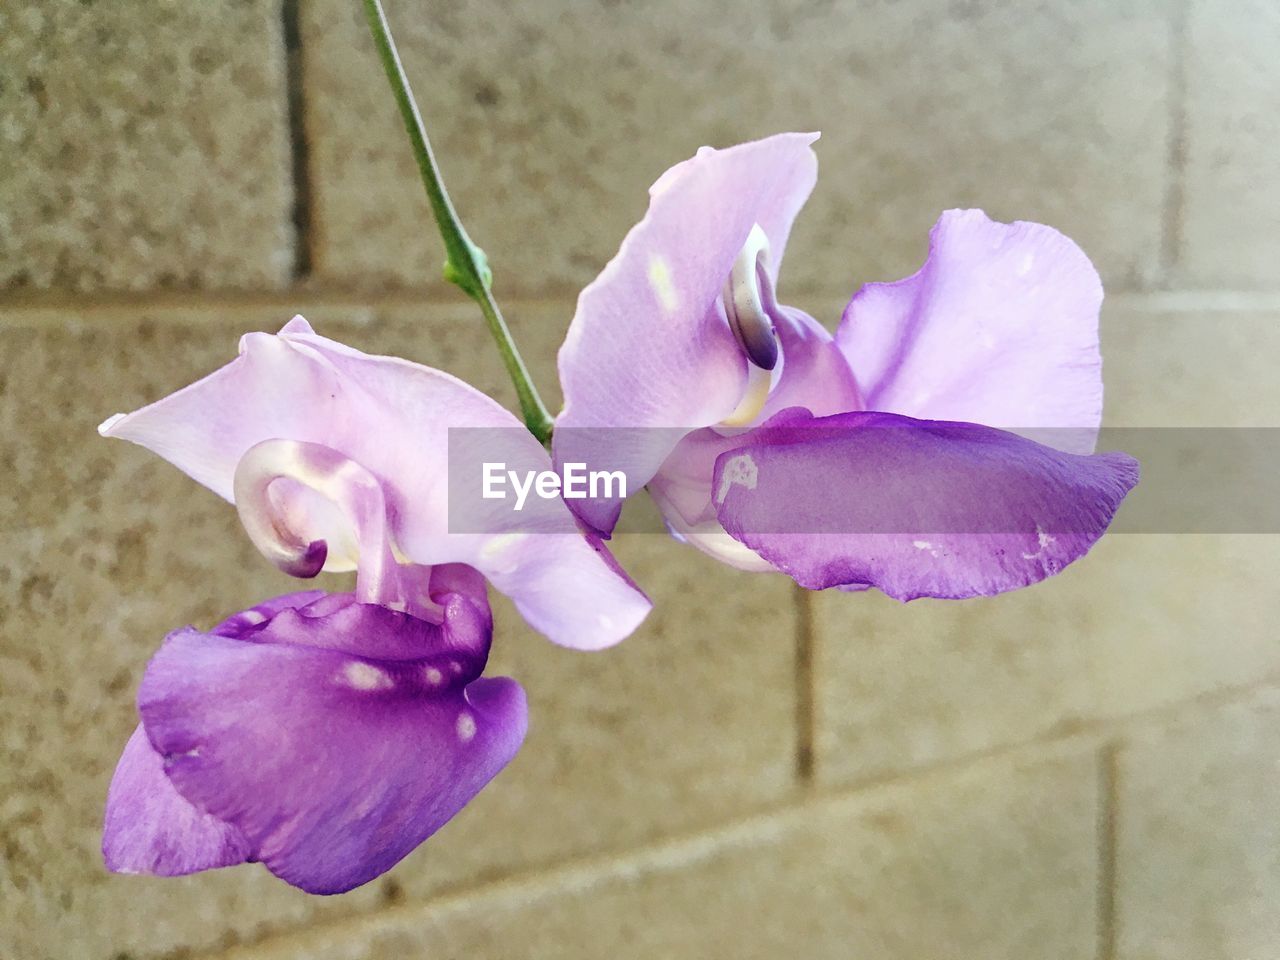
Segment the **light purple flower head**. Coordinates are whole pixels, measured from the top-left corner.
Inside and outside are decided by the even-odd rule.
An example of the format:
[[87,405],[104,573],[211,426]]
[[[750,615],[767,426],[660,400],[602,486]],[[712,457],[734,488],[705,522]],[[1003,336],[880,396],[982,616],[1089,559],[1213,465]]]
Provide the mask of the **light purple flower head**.
[[108,867],[117,871],[174,875],[256,860],[293,885],[318,894],[346,891],[386,871],[458,812],[517,753],[527,726],[525,694],[512,679],[482,679],[493,633],[485,580],[509,596],[532,625],[560,644],[586,650],[608,646],[632,632],[650,606],[593,535],[584,535],[562,500],[542,501],[517,530],[506,512],[494,511],[488,528],[463,535],[448,531],[449,427],[493,428],[489,441],[511,465],[536,471],[549,467],[549,456],[512,415],[486,396],[446,374],[398,359],[369,356],[317,335],[298,317],[277,335],[249,334],[233,362],[193,385],[134,413],[109,419],[100,432],[141,443],[236,505],[247,532],[262,552],[285,571],[304,578],[325,570],[356,570],[355,594],[300,593],[274,598],[230,618],[206,634],[189,627],[172,632],[147,668],[137,699],[141,721],[127,745],[110,788],[102,846]]
[[[665,173],[651,188],[649,210],[596,281],[585,289],[558,360],[566,403],[555,427],[555,461],[626,472],[629,492],[647,485],[673,534],[742,569],[783,571],[808,588],[879,589],[901,599],[987,595],[1035,583],[1083,555],[1105,530],[1124,496],[1137,482],[1137,463],[1123,454],[1092,455],[1103,404],[1097,321],[1103,291],[1096,273],[1078,246],[1051,228],[1031,223],[996,224],[979,211],[948,211],[932,230],[929,257],[919,273],[899,283],[866,285],[853,296],[834,339],[812,318],[775,297],[782,256],[793,220],[817,181],[812,134],[784,134],[723,150],[705,149]],[[606,537],[618,521],[619,499],[575,501],[581,518]]]

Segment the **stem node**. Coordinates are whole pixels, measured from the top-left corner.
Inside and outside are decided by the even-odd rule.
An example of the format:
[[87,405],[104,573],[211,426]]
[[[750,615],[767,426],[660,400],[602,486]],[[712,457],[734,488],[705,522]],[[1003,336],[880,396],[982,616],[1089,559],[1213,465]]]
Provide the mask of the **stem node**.
[[483,250],[471,241],[448,195],[422,119],[398,53],[380,0],[364,0],[364,7],[374,41],[400,111],[446,252],[444,278],[460,287],[479,306],[515,387],[526,426],[542,444],[549,443],[553,428],[553,421],[538,393],[491,291],[492,273]]

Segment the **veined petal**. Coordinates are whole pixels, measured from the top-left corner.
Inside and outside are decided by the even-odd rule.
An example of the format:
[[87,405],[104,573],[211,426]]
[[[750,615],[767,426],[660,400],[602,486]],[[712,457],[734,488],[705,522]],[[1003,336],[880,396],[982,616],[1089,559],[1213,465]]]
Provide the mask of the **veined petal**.
[[[767,267],[775,276],[791,224],[816,181],[816,159],[810,146],[816,134],[784,134],[723,150],[706,149],[665,173],[653,187],[648,212],[626,237],[618,254],[580,295],[577,309],[558,360],[565,401],[554,443],[556,463],[581,462],[589,468],[625,471],[629,490],[640,490],[653,476],[682,433],[725,420],[737,407],[747,385],[747,361],[718,301],[736,257],[757,223],[766,233],[772,254]],[[619,499],[579,501],[578,514],[602,533],[609,534],[618,519]],[[633,443],[605,428],[629,428],[666,428],[660,442]]]
[[250,843],[237,828],[193,806],[173,787],[165,773],[162,758],[152,747],[141,724],[137,726],[127,742],[109,789],[104,824],[102,849],[106,866],[114,872],[176,876],[247,862],[251,853]]
[[[180,795],[165,775],[162,758],[153,749],[140,723],[126,744],[109,789],[105,815],[102,848],[107,868],[115,872],[175,876],[246,862],[252,851],[248,841],[236,828],[195,807]],[[328,596],[322,591],[306,591],[276,597],[231,616],[211,630],[210,634],[238,639],[254,634],[283,612],[315,603]]]
[[814,419],[802,411],[787,411],[744,437],[737,448],[718,457],[715,474],[717,514],[726,531],[803,585],[814,590],[843,585],[871,585],[902,601],[922,597],[960,598],[994,594],[1029,585],[1056,573],[1085,553],[1107,528],[1121,501],[1138,480],[1138,464],[1123,453],[1074,456],[997,429],[966,423],[922,421],[885,413],[853,413]]
[[[174,789],[194,807],[235,828],[251,847],[252,855],[283,879],[312,893],[341,893],[384,873],[452,817],[513,758],[523,739],[527,723],[524,692],[510,679],[477,679],[484,653],[459,654],[449,642],[450,618],[439,629],[432,654],[375,658],[346,652],[355,635],[349,615],[372,617],[361,632],[417,630],[405,615],[339,600],[337,613],[327,613],[324,602],[285,612],[245,640],[184,629],[172,633],[149,665],[138,697],[146,733]],[[399,639],[377,644],[389,653],[412,653]]]
[[[397,358],[371,356],[315,334],[305,320],[297,316],[275,336],[255,332],[242,338],[239,357],[206,378],[131,414],[111,418],[99,428],[104,435],[130,440],[150,449],[226,499],[232,500],[236,467],[251,448],[266,440],[298,441],[328,447],[372,473],[382,485],[395,542],[408,560],[421,565],[465,563],[484,572],[501,591],[520,590],[525,584],[555,578],[561,587],[510,595],[533,622],[557,643],[578,647],[606,646],[624,638],[650,608],[646,597],[614,572],[615,566],[580,533],[570,509],[559,499],[539,501],[537,563],[543,567],[538,577],[511,577],[512,554],[504,547],[510,517],[495,513],[495,526],[460,535],[449,532],[450,430],[479,427],[511,469],[535,472],[551,469],[548,454],[511,413],[481,392],[448,374]],[[301,490],[288,504],[290,516],[301,524],[340,525],[342,514]],[[315,537],[333,543],[351,539],[346,531],[322,529]],[[588,634],[572,632],[586,622],[594,625]],[[325,569],[351,569],[351,562],[338,562]],[[605,622],[624,632],[600,633]]]
[[836,337],[854,371],[867,408],[931,419],[975,422],[1017,431],[1035,429],[1034,436],[1070,452],[1092,452],[1102,411],[1101,361],[1098,343],[1098,321],[1103,289],[1095,269],[1077,245],[1051,227],[1025,222],[1006,224],[991,221],[979,210],[954,210],[944,213],[931,232],[928,259],[917,274],[895,283],[868,283],[852,297]]

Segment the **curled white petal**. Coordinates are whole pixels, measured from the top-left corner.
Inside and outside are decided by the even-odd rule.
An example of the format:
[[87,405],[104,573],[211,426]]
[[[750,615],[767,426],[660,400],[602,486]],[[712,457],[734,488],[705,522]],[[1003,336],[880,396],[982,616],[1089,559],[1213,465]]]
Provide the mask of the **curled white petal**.
[[[288,509],[289,487],[303,487],[332,504],[346,519],[354,533],[357,550],[357,593],[362,601],[390,605],[403,600],[398,567],[392,548],[386,501],[381,483],[369,470],[330,447],[305,441],[270,439],[251,446],[236,466],[233,485],[235,501],[243,526],[258,550],[279,569],[298,577],[314,577],[323,567],[330,547],[325,539],[291,527],[289,522],[306,512]],[[272,496],[274,484],[284,484],[287,490],[283,497]]]
[[755,224],[733,265],[723,296],[727,319],[748,358],[754,366],[764,370],[772,370],[778,359],[778,342],[771,314],[777,310],[771,278],[766,270],[770,243],[760,224]]

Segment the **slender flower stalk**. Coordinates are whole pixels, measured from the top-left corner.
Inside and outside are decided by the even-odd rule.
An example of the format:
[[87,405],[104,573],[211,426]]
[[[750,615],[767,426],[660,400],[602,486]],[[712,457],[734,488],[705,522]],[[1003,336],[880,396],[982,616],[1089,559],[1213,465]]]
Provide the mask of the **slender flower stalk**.
[[444,277],[458,286],[479,305],[516,389],[525,423],[532,434],[543,444],[549,442],[553,427],[552,419],[535,386],[491,291],[492,275],[483,250],[471,241],[449,198],[420,113],[399,56],[380,0],[364,0],[364,6],[372,34],[406,128],[427,194],[446,250]]

